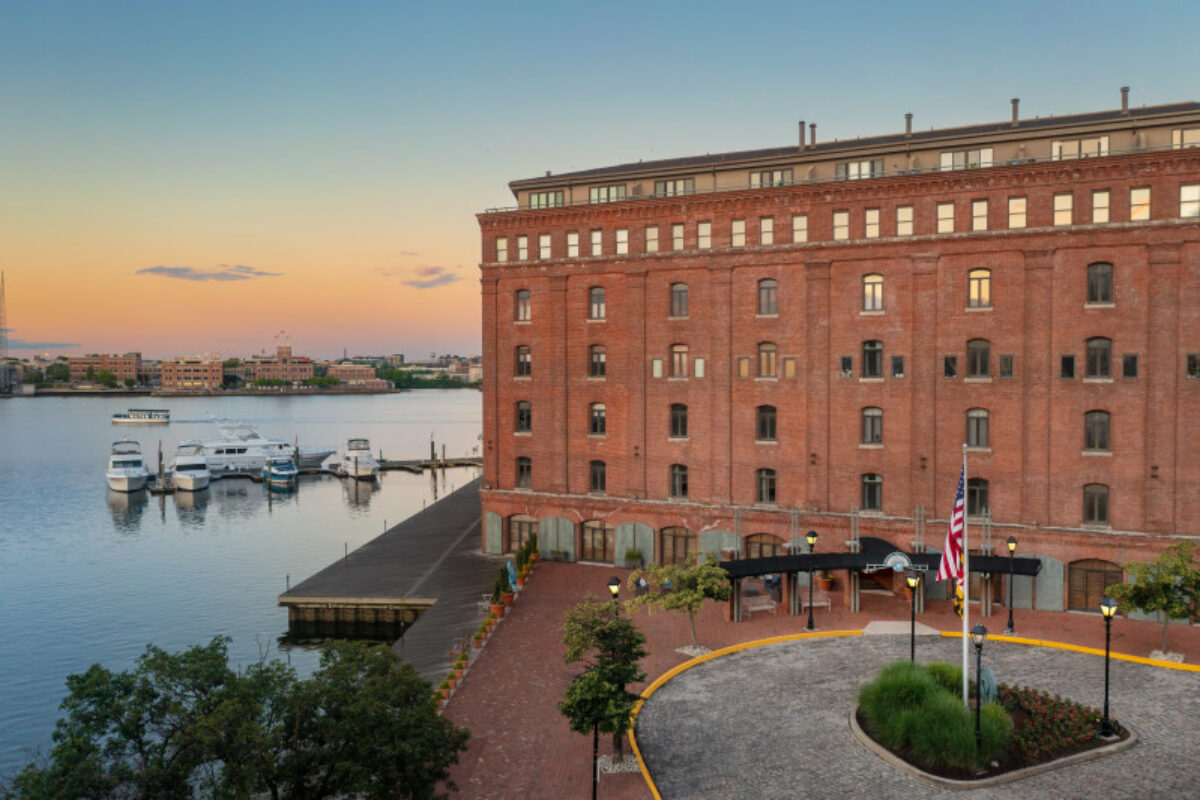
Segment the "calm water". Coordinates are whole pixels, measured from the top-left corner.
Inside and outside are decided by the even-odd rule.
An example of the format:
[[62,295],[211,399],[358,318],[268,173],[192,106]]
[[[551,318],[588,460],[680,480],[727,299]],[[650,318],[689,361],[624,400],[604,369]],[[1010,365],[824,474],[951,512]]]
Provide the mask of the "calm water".
[[[450,456],[473,454],[481,428],[481,394],[473,390],[420,390],[394,395],[315,397],[146,398],[25,398],[0,401],[0,602],[5,627],[0,635],[0,773],[23,765],[28,747],[48,746],[67,677],[97,662],[115,670],[129,667],[149,642],[172,651],[222,635],[231,636],[231,662],[245,665],[264,651],[290,660],[302,673],[312,670],[317,660],[313,650],[275,648],[287,627],[286,610],[275,605],[289,574],[293,585],[371,539],[441,495],[477,476],[474,469],[448,470],[444,479],[390,471],[374,489],[324,476],[304,477],[295,495],[268,497],[263,486],[235,478],[216,482],[205,492],[162,497],[109,493],[103,476],[110,442],[126,436],[140,440],[148,461],[154,463],[159,440],[168,459],[178,441],[216,434],[213,415],[255,424],[265,436],[341,448],[349,437],[367,436],[386,458],[427,458],[431,433]],[[131,406],[170,408],[170,426],[113,426],[109,416]]]

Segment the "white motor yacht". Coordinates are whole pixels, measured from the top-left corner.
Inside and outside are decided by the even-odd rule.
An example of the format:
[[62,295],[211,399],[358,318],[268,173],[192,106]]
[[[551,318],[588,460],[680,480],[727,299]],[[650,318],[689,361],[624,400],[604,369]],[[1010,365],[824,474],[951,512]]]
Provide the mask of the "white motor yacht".
[[106,472],[107,483],[110,489],[120,492],[135,492],[146,487],[151,475],[145,465],[139,443],[131,440],[121,440],[113,443]]
[[211,474],[208,468],[208,462],[202,446],[194,443],[183,443],[177,449],[172,469],[172,478],[175,488],[182,491],[199,491],[207,488],[211,478]]
[[[181,448],[185,445],[201,447],[208,462],[208,468],[214,476],[235,472],[259,474],[270,458],[295,459],[296,447],[292,443],[265,437],[249,424],[223,421],[218,436],[181,443]],[[334,449],[300,447],[298,468],[307,469],[319,467],[324,460],[334,453]]]
[[379,470],[379,463],[372,454],[368,439],[364,438],[353,438],[348,441],[346,450],[341,459],[340,470],[342,474],[357,480],[375,480]]

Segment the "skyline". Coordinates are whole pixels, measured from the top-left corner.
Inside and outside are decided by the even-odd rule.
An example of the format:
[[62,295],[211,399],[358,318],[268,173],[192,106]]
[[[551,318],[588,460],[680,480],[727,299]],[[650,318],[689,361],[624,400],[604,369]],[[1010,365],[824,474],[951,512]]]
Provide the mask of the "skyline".
[[0,269],[5,270],[11,355],[141,352],[150,359],[210,352],[237,355],[273,349],[276,333],[287,330],[296,351],[324,358],[350,353],[480,352],[478,211],[513,205],[510,180],[634,161],[775,146],[795,141],[797,120],[816,121],[820,140],[898,132],[908,111],[918,129],[1007,119],[1011,97],[1020,97],[1022,118],[1115,108],[1120,86],[1130,85],[1133,106],[1198,99],[1185,68],[1200,18],[1193,4],[1165,1],[1134,17],[1127,5],[1009,4],[1000,18],[989,8],[927,2],[881,8],[865,3],[805,7],[797,4],[521,4],[518,9],[466,2],[452,18],[439,7],[419,4],[217,3],[196,4],[46,2],[0,5],[0,165]]

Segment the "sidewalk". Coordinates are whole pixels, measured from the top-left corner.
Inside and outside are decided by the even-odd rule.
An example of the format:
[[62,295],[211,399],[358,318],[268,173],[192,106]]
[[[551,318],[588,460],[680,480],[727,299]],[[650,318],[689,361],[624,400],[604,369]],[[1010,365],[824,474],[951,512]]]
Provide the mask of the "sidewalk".
[[[538,566],[514,606],[494,634],[446,708],[447,717],[471,730],[469,748],[451,774],[461,796],[475,798],[584,798],[591,789],[591,737],[572,732],[556,706],[579,667],[563,663],[562,624],[565,609],[589,594],[607,598],[607,579],[616,574],[624,582],[630,571],[612,567],[542,562]],[[725,604],[710,603],[696,620],[698,642],[712,650],[741,642],[804,631],[807,616],[757,614],[747,622],[731,623],[725,619]],[[1014,613],[1016,635],[1104,649],[1104,623],[1099,614],[1024,611],[1017,609]],[[689,658],[675,650],[690,644],[688,621],[682,614],[636,611],[636,623],[647,639],[643,670],[651,680]],[[815,624],[819,630],[860,630],[873,620],[909,621],[909,605],[903,598],[871,594],[862,596],[862,612],[853,615],[839,606],[840,594],[835,587],[833,611],[815,610]],[[1146,657],[1158,647],[1161,625],[1118,618],[1112,624],[1112,652]],[[651,799],[651,794],[640,774],[601,774],[599,793],[604,798]],[[1200,663],[1200,628],[1172,624],[1168,637],[1171,651],[1184,653],[1186,663]],[[917,622],[942,631],[959,631],[962,625],[947,601],[930,602]],[[991,632],[999,634],[1006,624],[1008,610],[997,607],[994,615],[983,622]],[[600,754],[611,754],[611,737],[601,737]]]

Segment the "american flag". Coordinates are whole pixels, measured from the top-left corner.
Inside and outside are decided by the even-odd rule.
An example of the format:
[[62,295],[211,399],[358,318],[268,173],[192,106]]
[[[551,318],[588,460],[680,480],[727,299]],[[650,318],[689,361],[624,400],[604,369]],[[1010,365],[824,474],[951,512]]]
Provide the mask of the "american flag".
[[958,481],[956,495],[948,529],[945,546],[939,566],[937,579],[941,581],[953,578],[961,585],[962,579],[962,539],[964,527],[964,490],[965,464]]

